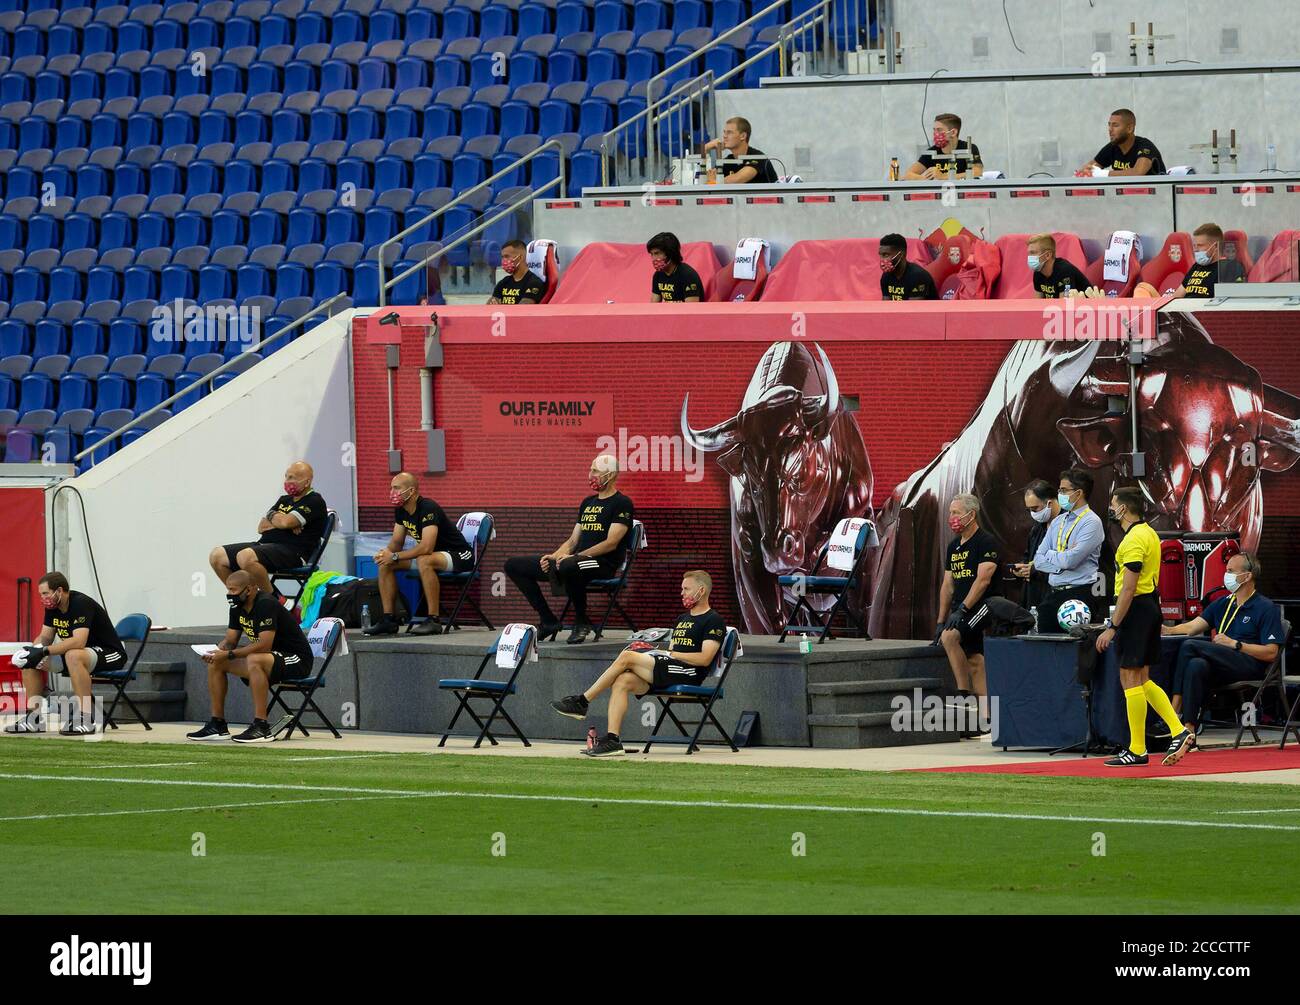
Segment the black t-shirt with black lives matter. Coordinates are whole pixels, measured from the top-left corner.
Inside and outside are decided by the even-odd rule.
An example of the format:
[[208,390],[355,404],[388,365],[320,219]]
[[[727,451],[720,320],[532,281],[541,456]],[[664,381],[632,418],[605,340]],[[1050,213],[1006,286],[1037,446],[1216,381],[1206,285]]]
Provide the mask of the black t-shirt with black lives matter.
[[1048,298],[1058,298],[1063,295],[1068,281],[1070,289],[1075,292],[1083,292],[1091,285],[1081,271],[1071,263],[1058,257],[1053,264],[1053,271],[1051,277],[1047,277],[1040,271],[1033,271],[1033,286],[1035,293],[1039,293]]
[[248,612],[241,605],[231,609],[228,628],[242,633],[243,638],[236,644],[236,649],[256,641],[260,633],[273,630],[272,652],[288,655],[296,655],[303,659],[306,666],[311,667],[313,655],[310,644],[303,632],[296,616],[274,600],[270,594],[260,592]]
[[76,630],[83,628],[88,630],[87,646],[100,648],[107,652],[115,651],[125,655],[125,650],[113,624],[103,607],[92,598],[78,591],[69,591],[68,611],[62,613],[57,607],[46,610],[43,621],[44,626],[53,628],[58,639],[65,640],[71,638]]
[[455,555],[472,549],[460,531],[437,502],[425,497],[417,497],[414,513],[408,513],[404,506],[396,507],[394,513],[395,524],[400,525],[409,537],[416,542],[420,541],[424,529],[429,526],[437,526],[435,546],[438,551],[444,551]]
[[270,512],[299,514],[304,520],[300,533],[294,533],[293,529],[270,528],[260,536],[259,543],[285,545],[304,559],[313,554],[323,535],[327,516],[327,508],[322,496],[313,489],[296,501],[290,495],[282,495],[275,503]]
[[1183,277],[1181,284],[1186,290],[1184,296],[1191,298],[1209,298],[1213,296],[1215,283],[1245,282],[1245,274],[1240,264],[1234,260],[1220,260],[1206,265],[1193,265]]
[[697,297],[703,300],[703,284],[699,275],[691,266],[683,262],[678,264],[671,276],[665,272],[653,272],[652,277],[652,294],[660,297],[663,302],[683,302],[689,297]]
[[[959,140],[952,154],[944,154],[940,148],[933,146],[926,149],[918,158],[918,162],[925,170],[934,166],[941,178],[953,174],[969,174],[975,165],[982,165],[979,148],[965,140]],[[943,157],[956,159],[939,159]]]
[[686,653],[697,654],[703,652],[704,642],[715,641],[721,644],[726,636],[726,625],[722,616],[714,608],[697,615],[686,612],[674,626],[670,640],[670,651],[676,653]]
[[527,299],[536,304],[540,303],[546,292],[546,284],[529,268],[521,279],[517,280],[511,275],[504,276],[494,287],[492,297],[503,305],[518,305],[522,299]]
[[[724,182],[732,175],[747,167],[753,167],[757,173],[750,183],[757,184],[776,184],[778,180],[776,173],[770,161],[766,159],[760,160],[733,160],[725,156],[718,161],[718,166],[721,170]],[[742,157],[765,157],[764,152],[751,146]]]
[[1153,162],[1149,175],[1162,175],[1166,173],[1165,166],[1158,148],[1148,139],[1135,135],[1133,144],[1128,153],[1123,153],[1117,144],[1109,142],[1098,152],[1094,159],[1099,167],[1110,170],[1114,169],[1125,170],[1132,169],[1139,158],[1148,158]]
[[[954,538],[947,547],[947,569],[952,575],[954,589],[952,603],[953,609],[964,600],[975,581],[980,563],[999,563],[999,547],[997,541],[981,528],[963,544],[959,536]],[[998,577],[996,573],[980,599],[1000,594]]]
[[594,494],[582,500],[577,523],[579,534],[575,555],[606,540],[613,525],[621,524],[628,528],[615,552],[596,556],[602,564],[615,569],[621,565],[628,544],[633,523],[634,507],[632,501],[625,495],[617,491],[605,500]]
[[938,296],[933,277],[922,267],[910,261],[905,263],[901,279],[896,273],[882,273],[880,282],[882,299],[888,301],[925,300],[935,300]]

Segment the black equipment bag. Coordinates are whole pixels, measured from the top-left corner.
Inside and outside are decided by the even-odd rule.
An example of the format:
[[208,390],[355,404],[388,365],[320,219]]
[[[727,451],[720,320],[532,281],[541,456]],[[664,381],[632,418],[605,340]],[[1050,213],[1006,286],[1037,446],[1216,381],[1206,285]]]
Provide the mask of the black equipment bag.
[[[319,613],[319,617],[335,617],[342,620],[346,628],[357,629],[362,627],[362,608],[368,605],[371,623],[377,623],[382,616],[383,610],[377,579],[354,579],[343,582],[327,584]],[[409,621],[409,608],[403,595],[399,592],[394,616],[400,624]]]

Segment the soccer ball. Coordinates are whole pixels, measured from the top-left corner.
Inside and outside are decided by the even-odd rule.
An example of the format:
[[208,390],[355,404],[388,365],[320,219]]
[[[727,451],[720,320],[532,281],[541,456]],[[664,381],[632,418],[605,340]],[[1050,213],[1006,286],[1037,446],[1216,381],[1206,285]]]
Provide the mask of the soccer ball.
[[1091,612],[1089,606],[1080,599],[1071,599],[1062,603],[1058,609],[1057,618],[1060,627],[1068,632],[1075,632],[1079,631],[1089,624],[1091,619]]

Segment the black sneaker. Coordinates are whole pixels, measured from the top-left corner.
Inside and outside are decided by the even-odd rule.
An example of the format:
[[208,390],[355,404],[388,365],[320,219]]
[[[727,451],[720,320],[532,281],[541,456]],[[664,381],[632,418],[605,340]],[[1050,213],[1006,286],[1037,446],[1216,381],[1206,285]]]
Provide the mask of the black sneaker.
[[1147,754],[1136,754],[1125,748],[1115,757],[1108,759],[1103,763],[1107,766],[1121,767],[1145,766],[1150,762]]
[[1180,762],[1196,745],[1195,736],[1191,730],[1185,728],[1182,732],[1172,738],[1165,756],[1162,761],[1163,766],[1173,766]]
[[560,714],[575,719],[584,719],[588,713],[589,703],[583,695],[570,695],[562,698],[551,703],[552,708]]
[[199,741],[218,740],[230,740],[230,733],[225,721],[213,718],[209,720],[205,726],[198,730],[187,734],[187,739]]
[[593,746],[582,751],[584,755],[595,758],[604,757],[624,756],[625,752],[621,742],[611,734],[607,734],[595,742]]
[[6,734],[22,735],[27,734],[39,734],[45,732],[44,716],[36,712],[29,710],[25,716],[3,729]]
[[233,741],[239,743],[250,743],[271,742],[274,738],[271,728],[265,720],[255,720],[244,732],[232,737]]
[[542,642],[555,639],[563,626],[560,622],[543,620],[538,630],[538,642]]
[[97,732],[93,724],[87,721],[84,717],[79,716],[70,720],[64,724],[60,731],[61,735],[68,736],[77,736],[92,735]]
[[594,630],[593,626],[585,622],[575,624],[566,641],[569,644],[581,644],[586,642],[588,637]]
[[444,634],[443,627],[438,620],[430,618],[410,628],[410,634],[423,636]]
[[396,619],[388,615],[384,615],[380,620],[369,627],[363,630],[363,636],[397,635],[399,631],[399,627]]

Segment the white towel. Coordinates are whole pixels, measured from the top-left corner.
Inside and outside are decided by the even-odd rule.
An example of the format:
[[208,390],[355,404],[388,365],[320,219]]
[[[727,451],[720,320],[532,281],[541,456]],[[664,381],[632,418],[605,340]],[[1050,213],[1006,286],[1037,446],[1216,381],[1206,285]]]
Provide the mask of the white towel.
[[545,265],[547,256],[547,250],[552,247],[556,248],[557,262],[558,267],[558,246],[555,241],[544,239],[537,239],[528,243],[526,247],[526,265],[543,282],[547,281]]
[[640,520],[634,519],[634,526],[639,526],[641,529],[641,536],[639,545],[637,550],[644,550],[648,545],[648,536],[645,530],[644,525]]
[[536,632],[533,630],[528,653],[520,654],[518,650],[526,632],[533,629],[533,626],[521,623],[511,623],[505,627],[498,641],[496,649],[496,665],[501,668],[514,670],[526,658],[533,662],[538,662],[538,654],[536,644]]
[[764,266],[770,268],[770,248],[766,240],[751,237],[744,238],[737,243],[732,271],[735,280],[753,280],[757,278],[758,262],[761,254]]
[[332,617],[324,617],[316,620],[308,631],[307,639],[316,658],[323,659],[326,654],[326,645],[327,635],[331,625],[338,624],[340,633],[337,655],[344,656],[348,655],[348,650],[344,625],[340,619]]
[[739,629],[733,626],[727,626],[727,632],[737,632],[737,641],[735,655],[737,657],[743,656],[743,645],[740,634]]
[[[856,544],[858,536],[864,524],[871,524],[864,518],[845,518],[838,523],[830,538],[827,554],[827,565],[831,568],[847,572],[852,570],[856,556]],[[867,546],[873,545],[876,541],[874,526],[868,537]]]
[[1103,280],[1126,283],[1129,277],[1129,266],[1132,251],[1136,250],[1139,261],[1142,255],[1140,239],[1133,231],[1117,231],[1112,234],[1109,245],[1104,255]]
[[1099,166],[1094,166],[1092,169],[1092,177],[1108,177],[1110,172],[1109,169],[1103,168]]
[[[482,511],[474,511],[463,514],[457,522],[458,528],[477,556],[478,536],[481,525],[488,514]],[[491,539],[496,539],[495,527],[492,528]]]

